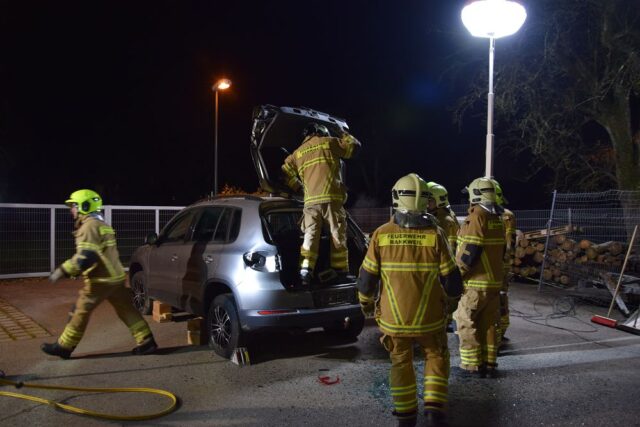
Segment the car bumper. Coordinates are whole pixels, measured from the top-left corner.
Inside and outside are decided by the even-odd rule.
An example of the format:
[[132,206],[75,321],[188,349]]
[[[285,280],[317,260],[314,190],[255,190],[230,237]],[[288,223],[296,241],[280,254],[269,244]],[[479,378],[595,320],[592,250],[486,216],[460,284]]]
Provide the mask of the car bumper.
[[262,314],[257,310],[248,310],[240,313],[242,329],[248,332],[264,329],[307,329],[329,325],[338,322],[344,322],[346,318],[354,318],[362,315],[359,303],[316,309],[297,309],[284,313]]

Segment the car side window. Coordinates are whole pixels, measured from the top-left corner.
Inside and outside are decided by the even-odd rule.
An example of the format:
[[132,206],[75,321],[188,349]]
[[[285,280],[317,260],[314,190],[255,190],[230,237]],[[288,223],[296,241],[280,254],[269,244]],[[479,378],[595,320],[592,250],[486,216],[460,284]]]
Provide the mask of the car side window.
[[196,226],[194,233],[193,240],[199,242],[208,242],[212,240],[217,230],[219,221],[225,208],[219,207],[209,207],[204,209]]
[[232,242],[235,241],[239,234],[241,222],[241,218],[242,210],[240,209],[234,209],[233,212],[232,221],[228,238],[228,242]]
[[175,242],[184,240],[188,233],[193,220],[194,215],[194,211],[188,211],[178,216],[174,221],[169,224],[161,237],[162,243],[171,242]]
[[221,217],[213,240],[216,242],[223,243],[227,241],[227,234],[232,214],[232,209],[226,209]]

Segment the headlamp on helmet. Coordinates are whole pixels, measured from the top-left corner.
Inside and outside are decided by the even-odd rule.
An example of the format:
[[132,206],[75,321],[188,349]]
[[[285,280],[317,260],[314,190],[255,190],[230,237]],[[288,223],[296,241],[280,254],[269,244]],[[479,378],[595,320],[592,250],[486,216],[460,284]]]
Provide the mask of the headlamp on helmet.
[[392,207],[402,213],[421,213],[426,212],[428,205],[428,199],[430,195],[426,181],[418,175],[414,173],[410,173],[397,181],[392,190]]
[[86,189],[74,191],[70,196],[68,200],[66,200],[65,204],[70,207],[77,207],[79,213],[85,215],[95,212],[100,211],[102,207],[102,199],[98,193],[92,190]]

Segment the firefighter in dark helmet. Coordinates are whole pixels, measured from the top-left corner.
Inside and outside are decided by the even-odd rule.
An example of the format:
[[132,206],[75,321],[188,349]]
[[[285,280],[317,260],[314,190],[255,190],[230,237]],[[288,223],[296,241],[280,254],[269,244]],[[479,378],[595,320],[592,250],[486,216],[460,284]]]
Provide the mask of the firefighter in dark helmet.
[[302,226],[304,237],[301,249],[300,270],[301,281],[305,285],[310,285],[318,255],[320,241],[323,224],[329,225],[332,243],[330,254],[330,266],[338,273],[348,272],[348,255],[346,239],[346,213],[343,205],[347,199],[346,188],[340,177],[341,159],[353,158],[360,146],[360,142],[347,132],[342,130],[340,137],[331,137],[326,126],[315,122],[310,122],[303,131],[303,142],[294,152],[285,159],[282,169],[286,176],[288,186],[297,191],[301,188],[304,190],[304,202]]
[[360,301],[364,314],[374,314],[382,334],[381,342],[391,357],[390,390],[399,427],[416,425],[418,409],[416,378],[413,365],[413,345],[418,344],[425,352],[424,387],[423,401],[428,425],[445,425],[448,399],[449,354],[445,329],[447,296],[455,297],[463,291],[460,274],[441,228],[437,227],[435,218],[426,212],[429,194],[426,182],[416,174],[410,174],[397,181],[392,191],[392,200],[395,211],[391,220],[374,231],[357,282]]
[[456,261],[462,273],[464,291],[454,316],[460,341],[461,374],[466,376],[493,377],[497,376],[497,342],[496,329],[498,321],[500,290],[503,286],[505,233],[503,224],[496,206],[495,183],[489,178],[476,178],[468,187],[470,206],[467,217],[461,227],[458,237]]
[[66,202],[75,221],[75,233],[76,253],[57,268],[49,277],[52,283],[63,277],[73,277],[82,275],[84,279],[84,287],[80,290],[78,299],[72,311],[70,319],[56,342],[42,345],[41,349],[46,353],[68,359],[82,338],[93,310],[104,300],[110,301],[118,316],[127,326],[137,344],[132,353],[137,355],[150,354],[158,348],[147,322],[133,306],[131,291],[125,287],[125,272],[119,258],[114,229],[104,221],[101,211],[102,199],[95,191],[84,189],[73,192]]

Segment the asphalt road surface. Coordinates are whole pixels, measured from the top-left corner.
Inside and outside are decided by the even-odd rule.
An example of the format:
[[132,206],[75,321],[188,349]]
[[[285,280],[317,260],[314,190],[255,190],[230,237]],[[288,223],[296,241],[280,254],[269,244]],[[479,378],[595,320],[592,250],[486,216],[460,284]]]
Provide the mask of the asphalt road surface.
[[[107,303],[99,307],[92,318],[85,336],[69,361],[42,354],[39,347],[42,342],[52,342],[63,328],[81,282],[69,280],[53,285],[44,280],[0,281],[0,299],[16,308],[53,335],[48,337],[0,341],[0,367],[11,380],[37,384],[53,384],[86,387],[151,387],[169,390],[181,398],[178,410],[160,419],[135,422],[117,422],[64,413],[45,404],[0,396],[0,426],[170,425],[240,426],[395,426],[388,389],[388,356],[379,343],[378,329],[370,320],[357,341],[340,341],[317,330],[301,335],[278,334],[258,337],[251,350],[251,366],[239,367],[215,355],[205,346],[188,346],[185,322],[157,323],[148,318],[161,349],[154,356],[132,356],[133,339]],[[561,291],[549,290],[538,294],[536,285],[517,283],[511,288],[512,325],[507,334],[512,339],[499,358],[500,379],[465,379],[454,375],[450,378],[449,417],[451,426],[640,426],[640,337],[588,322],[593,313],[606,314],[606,309],[568,298]],[[22,392],[102,412],[133,415],[161,410],[167,402],[162,397],[124,394],[90,394],[77,392],[21,389],[0,385],[0,391]],[[452,367],[460,363],[456,335],[449,334]],[[326,375],[339,383],[327,386],[317,379]],[[423,365],[418,354],[416,358],[417,371],[421,374]]]

